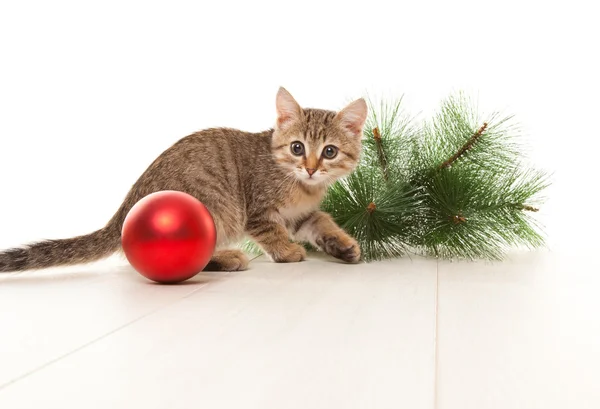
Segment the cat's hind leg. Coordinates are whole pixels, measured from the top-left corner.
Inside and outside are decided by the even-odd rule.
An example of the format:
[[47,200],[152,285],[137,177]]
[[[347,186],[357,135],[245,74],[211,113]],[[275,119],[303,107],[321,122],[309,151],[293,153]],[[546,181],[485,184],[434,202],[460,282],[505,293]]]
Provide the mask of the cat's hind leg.
[[225,249],[221,250],[216,250],[207,266],[204,269],[204,271],[239,271],[246,270],[248,266],[249,260],[246,254],[240,250],[236,249]]

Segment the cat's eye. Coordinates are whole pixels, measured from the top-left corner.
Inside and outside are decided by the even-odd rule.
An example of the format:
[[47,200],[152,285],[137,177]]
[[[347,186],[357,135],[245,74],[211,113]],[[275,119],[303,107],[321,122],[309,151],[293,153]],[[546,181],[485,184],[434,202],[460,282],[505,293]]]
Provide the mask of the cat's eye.
[[293,142],[291,145],[291,151],[294,155],[299,156],[303,155],[305,151],[304,146],[301,142]]
[[324,148],[322,153],[323,157],[327,158],[328,159],[332,159],[336,157],[338,152],[338,151],[337,147],[330,145],[329,145]]

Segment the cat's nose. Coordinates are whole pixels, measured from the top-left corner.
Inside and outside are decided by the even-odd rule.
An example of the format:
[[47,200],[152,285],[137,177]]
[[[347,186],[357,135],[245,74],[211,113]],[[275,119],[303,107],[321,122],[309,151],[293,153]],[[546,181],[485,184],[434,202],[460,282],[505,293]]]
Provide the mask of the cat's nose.
[[311,176],[316,172],[316,169],[312,168],[306,168],[306,170],[310,177]]

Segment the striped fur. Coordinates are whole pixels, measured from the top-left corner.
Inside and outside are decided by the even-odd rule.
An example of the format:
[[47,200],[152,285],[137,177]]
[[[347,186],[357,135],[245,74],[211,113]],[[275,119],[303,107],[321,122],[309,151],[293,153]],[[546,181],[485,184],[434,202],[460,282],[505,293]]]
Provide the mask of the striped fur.
[[[289,240],[309,241],[329,254],[349,262],[357,262],[361,256],[357,243],[339,228],[328,215],[318,211],[318,207],[329,185],[339,178],[349,174],[357,164],[361,148],[362,129],[367,115],[367,108],[364,99],[357,100],[338,113],[326,110],[301,108],[287,91],[281,88],[276,96],[277,120],[275,128],[258,134],[226,128],[207,129],[185,137],[163,152],[136,181],[121,206],[104,228],[88,235],[66,239],[45,241],[0,252],[0,272],[18,271],[84,263],[98,260],[120,250],[120,233],[125,216],[134,204],[146,195],[163,190],[176,190],[189,193],[205,204],[213,216],[217,229],[217,250],[207,268],[211,270],[244,270],[248,264],[248,258],[242,252],[228,248],[246,235],[254,239],[275,262],[295,262],[303,260],[306,255],[303,247]],[[290,145],[296,141],[303,144],[305,151],[302,155],[294,155]],[[337,153],[332,159],[324,157],[323,150],[328,146],[334,146]]]

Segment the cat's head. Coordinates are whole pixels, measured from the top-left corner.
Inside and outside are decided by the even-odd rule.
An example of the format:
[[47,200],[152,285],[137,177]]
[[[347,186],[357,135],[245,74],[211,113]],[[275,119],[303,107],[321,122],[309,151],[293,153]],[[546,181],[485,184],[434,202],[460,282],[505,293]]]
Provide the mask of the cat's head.
[[286,170],[301,182],[307,185],[328,185],[352,172],[358,163],[361,151],[361,140],[363,133],[363,127],[367,117],[368,109],[365,100],[361,98],[351,103],[338,112],[316,109],[303,109],[286,89],[280,88],[276,98],[277,120],[272,141],[272,150],[276,163]]

